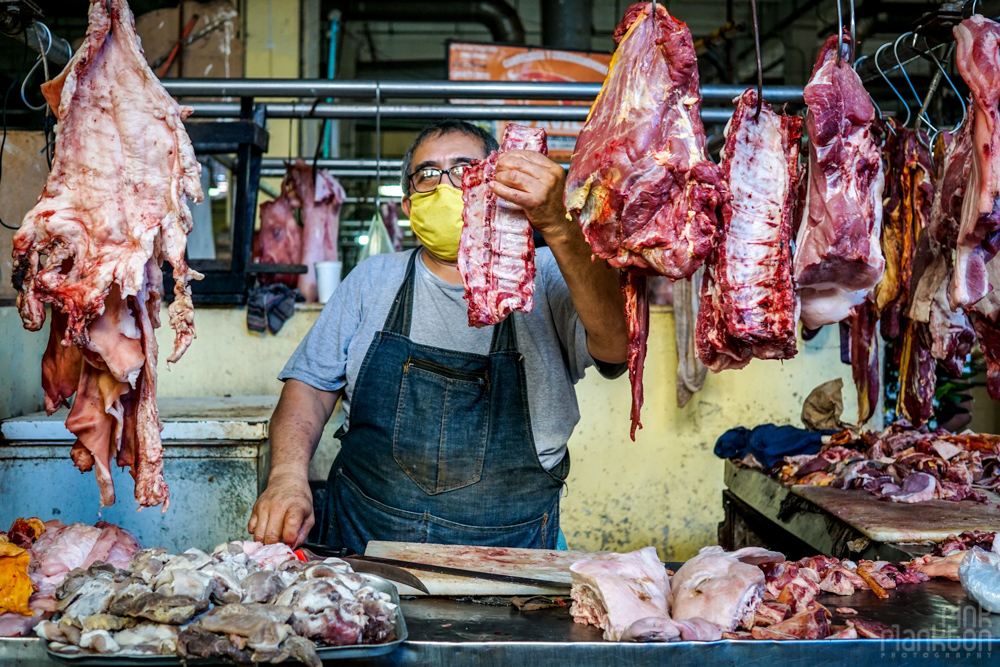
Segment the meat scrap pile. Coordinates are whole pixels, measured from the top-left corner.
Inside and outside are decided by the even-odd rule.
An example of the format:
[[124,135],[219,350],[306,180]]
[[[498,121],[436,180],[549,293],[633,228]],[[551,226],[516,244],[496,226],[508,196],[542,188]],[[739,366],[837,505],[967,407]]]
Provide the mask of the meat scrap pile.
[[475,161],[464,171],[462,179],[463,199],[463,227],[458,256],[458,267],[462,276],[468,308],[470,326],[480,327],[497,324],[515,310],[530,312],[534,306],[533,296],[535,275],[533,230],[522,208],[497,197],[489,187],[501,154],[511,150],[532,150],[547,155],[546,131],[509,123],[504,132],[499,152],[494,151],[486,159]]
[[[255,236],[254,257],[256,261],[267,264],[305,264],[308,272],[300,275],[286,274],[261,274],[261,284],[282,283],[299,290],[308,302],[318,301],[318,293],[315,263],[322,261],[337,261],[340,211],[346,194],[341,184],[326,170],[315,171],[304,161],[300,159],[288,166],[279,197],[271,201],[262,203],[260,208],[261,228]],[[301,210],[302,227],[295,216],[295,210]]]
[[70,573],[55,592],[57,617],[36,626],[36,634],[49,641],[49,649],[69,655],[178,655],[182,658],[223,657],[241,664],[283,661],[291,657],[313,667],[320,665],[316,643],[336,646],[381,643],[394,639],[397,609],[387,594],[375,590],[345,562],[334,558],[308,563],[299,561],[287,546],[233,541],[216,548],[211,555],[194,548],[173,556],[161,548],[141,550],[126,567],[100,563]]
[[[94,526],[81,523],[67,525],[57,520],[44,523],[38,518],[17,519],[5,536],[0,530],[0,553],[13,548],[23,550],[24,554],[17,557],[24,561],[29,580],[27,589],[21,589],[19,596],[27,592],[30,598],[22,598],[18,609],[6,609],[0,601],[0,637],[27,635],[40,622],[51,617],[56,607],[55,592],[69,572],[77,568],[86,568],[97,562],[105,562],[120,567],[126,567],[140,547],[134,537],[127,531],[111,524],[99,522]],[[10,583],[5,577],[11,573],[4,570],[2,556],[0,556],[0,592]]]
[[996,491],[1000,486],[1000,437],[973,433],[951,434],[941,430],[915,429],[901,419],[879,433],[868,432],[856,439],[847,430],[835,436],[819,455],[786,456],[771,472],[782,483],[789,486],[793,484],[863,489],[883,499],[895,502],[914,503],[935,499],[956,501],[967,500],[984,503],[990,502],[983,491]]
[[185,263],[186,238],[193,225],[187,200],[201,201],[200,168],[182,121],[192,111],[175,103],[148,67],[135,32],[133,16],[125,0],[93,0],[86,39],[60,75],[42,88],[58,120],[55,160],[43,193],[14,236],[13,286],[18,290],[18,307],[26,330],[39,331],[45,320],[45,303],[52,306],[49,343],[41,363],[46,411],[51,414],[77,394],[65,426],[78,438],[70,455],[80,471],[95,470],[103,507],[115,503],[111,465],[129,467],[135,480],[135,497],[140,507],[169,504],[169,492],[163,476],[161,429],[155,397],[158,349],[153,330],[159,326],[163,285],[161,266],[167,260],[173,268],[174,299],[167,312],[176,336],[170,362],[178,361],[195,337],[190,281],[202,277]]
[[700,115],[699,77],[693,41],[687,25],[671,17],[662,4],[637,3],[630,6],[614,35],[617,46],[607,77],[578,138],[567,178],[565,204],[571,214],[576,214],[596,257],[606,260],[611,267],[621,269],[629,331],[629,374],[632,385],[631,436],[641,424],[642,370],[648,331],[647,275],[661,275],[677,280],[689,278],[703,263],[716,242],[725,188],[718,166],[708,159],[705,148],[706,139]]
[[858,618],[854,609],[839,607],[834,610],[844,625],[833,625],[834,614],[816,599],[823,594],[848,596],[865,589],[884,599],[896,586],[926,582],[935,574],[921,571],[923,560],[898,565],[882,561],[854,561],[818,556],[787,562],[782,554],[755,547],[728,552],[717,546],[705,547],[670,577],[651,546],[629,554],[608,554],[572,564],[573,579],[571,613],[577,623],[594,625],[602,629],[608,641],[711,641],[721,639],[766,639],[770,640],[892,638],[895,631],[880,623]]

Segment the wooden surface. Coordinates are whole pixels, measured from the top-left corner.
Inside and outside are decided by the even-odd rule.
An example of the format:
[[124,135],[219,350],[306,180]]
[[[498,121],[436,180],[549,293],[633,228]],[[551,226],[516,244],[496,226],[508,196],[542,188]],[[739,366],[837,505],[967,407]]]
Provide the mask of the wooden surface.
[[967,501],[958,502],[935,500],[915,504],[897,503],[881,500],[866,491],[837,489],[828,487],[806,486],[797,485],[791,488],[794,493],[808,500],[854,527],[874,541],[891,543],[928,541],[939,542],[951,534],[957,534],[967,530],[1000,530],[1000,507]]
[[[571,580],[570,565],[579,559],[594,556],[602,552],[560,551],[394,542],[372,541],[367,546],[366,555],[486,572],[536,578],[566,583],[567,589],[542,589],[506,583],[451,576],[417,570],[411,570],[427,587],[431,595],[461,596],[466,595],[498,595],[567,594]],[[420,592],[400,584],[400,595],[420,595]]]

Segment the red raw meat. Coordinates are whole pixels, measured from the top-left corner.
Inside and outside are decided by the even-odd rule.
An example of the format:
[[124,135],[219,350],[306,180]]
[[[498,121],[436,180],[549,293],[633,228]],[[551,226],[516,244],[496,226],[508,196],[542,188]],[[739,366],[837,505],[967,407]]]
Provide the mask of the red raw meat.
[[874,415],[880,391],[880,378],[878,344],[876,329],[877,319],[874,312],[874,305],[868,298],[863,303],[855,308],[850,320],[851,332],[851,353],[852,373],[858,394],[859,425],[863,425]]
[[[302,264],[302,231],[294,214],[294,209],[301,206],[290,183],[290,179],[286,176],[282,183],[280,197],[260,205],[260,230],[255,239],[255,253],[256,261],[267,264]],[[261,274],[259,278],[262,284],[283,283],[295,289],[299,278],[297,274]]]
[[723,149],[722,173],[729,186],[731,200],[723,206],[723,229],[719,245],[709,258],[702,288],[698,322],[698,350],[701,361],[714,372],[745,367],[753,357],[764,359],[789,359],[795,356],[799,303],[791,277],[791,241],[792,215],[798,190],[798,159],[802,118],[775,114],[766,103],[762,106],[759,120],[754,119],[758,94],[750,88],[740,98],[735,112],[726,130],[726,143]]
[[397,201],[382,202],[380,206],[380,213],[393,247],[397,252],[403,250],[403,241],[405,233],[399,223],[399,205]]
[[620,283],[625,303],[625,312],[629,331],[628,360],[629,376],[632,389],[631,423],[630,436],[634,442],[636,428],[641,428],[640,413],[644,398],[643,393],[642,376],[647,349],[649,313],[647,277],[624,270],[620,275]]
[[496,196],[489,187],[501,154],[513,150],[532,150],[547,155],[546,131],[510,123],[505,129],[499,152],[494,151],[486,159],[473,162],[463,173],[464,223],[458,257],[458,267],[462,275],[471,326],[480,327],[497,324],[515,310],[530,312],[534,305],[533,296],[535,275],[533,229],[522,209]]
[[1000,249],[1000,142],[1000,125],[997,121],[997,109],[1000,102],[1000,25],[977,14],[964,21],[953,29],[957,44],[956,61],[960,73],[972,92],[972,162],[958,232],[951,300],[953,307],[971,306],[984,297],[991,289],[986,265]]
[[[577,217],[596,257],[604,258],[613,267],[644,275],[661,275],[677,280],[690,277],[702,264],[715,243],[719,221],[719,209],[727,194],[718,166],[708,160],[700,111],[699,77],[693,41],[686,25],[672,18],[663,6],[647,2],[631,4],[614,35],[617,46],[606,80],[578,138],[568,174],[565,201],[568,210]],[[643,288],[643,295],[626,293],[626,301],[637,306],[630,324],[630,372],[633,382],[633,433],[638,424],[638,408],[641,404],[641,355],[648,332],[641,327],[648,318],[644,281],[629,279],[625,282],[629,289]]]
[[346,194],[341,184],[326,169],[315,172],[311,166],[299,158],[288,170],[285,179],[290,179],[302,211],[302,238],[301,263],[307,265],[307,273],[298,275],[298,289],[308,302],[316,302],[319,298],[314,264],[321,261],[338,261],[339,220],[341,208]]
[[194,338],[193,309],[189,281],[202,277],[185,263],[186,238],[193,224],[186,200],[201,200],[200,169],[182,122],[192,110],[176,104],[149,69],[135,33],[133,15],[124,0],[93,1],[86,39],[62,73],[42,89],[59,122],[54,165],[38,203],[27,215],[14,238],[14,285],[19,290],[18,304],[25,328],[38,331],[45,319],[44,303],[53,304],[50,340],[42,365],[47,410],[54,411],[76,390],[76,398],[66,425],[78,438],[71,455],[80,470],[95,469],[104,506],[115,501],[110,472],[113,459],[131,466],[139,506],[169,505],[169,494],[163,477],[160,426],[155,400],[157,349],[153,329],[159,326],[163,260],[171,262],[175,284],[174,300],[168,311],[176,342],[169,362],[177,362]]
[[813,329],[844,320],[882,278],[884,261],[879,242],[881,223],[883,180],[881,155],[872,128],[874,108],[860,79],[851,67],[848,55],[850,35],[845,34],[841,63],[836,64],[837,36],[831,36],[821,50],[811,78],[804,90],[804,98],[809,107],[806,120],[810,148],[806,213],[797,238],[794,265],[794,276],[802,300],[801,315],[804,326]]

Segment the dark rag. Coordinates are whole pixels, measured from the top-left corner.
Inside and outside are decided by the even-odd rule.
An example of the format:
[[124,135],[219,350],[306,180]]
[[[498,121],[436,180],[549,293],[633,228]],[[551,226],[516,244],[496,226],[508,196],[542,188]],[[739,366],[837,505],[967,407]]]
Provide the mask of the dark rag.
[[833,431],[817,432],[808,431],[791,426],[776,426],[770,423],[750,429],[739,427],[729,430],[718,439],[713,452],[722,459],[741,458],[751,452],[767,471],[786,456],[818,453],[822,446],[822,436]]
[[250,330],[260,332],[268,330],[273,334],[277,334],[283,326],[284,322],[294,314],[294,306],[297,301],[304,301],[301,293],[283,284],[273,284],[254,288],[249,295],[247,309],[247,326]]

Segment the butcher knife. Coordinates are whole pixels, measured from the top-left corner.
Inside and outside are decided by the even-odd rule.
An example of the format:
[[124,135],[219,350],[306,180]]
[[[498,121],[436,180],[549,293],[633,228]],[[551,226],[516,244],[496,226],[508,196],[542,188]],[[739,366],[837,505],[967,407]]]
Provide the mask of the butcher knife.
[[[429,591],[420,579],[403,568],[387,564],[365,561],[336,555],[334,557],[340,558],[349,564],[355,572],[374,575],[390,581],[406,585],[429,595]],[[325,554],[320,551],[337,551],[317,545],[304,546],[296,551],[296,555],[301,554],[303,560],[319,560],[335,555],[330,553]]]
[[401,560],[354,554],[345,549],[332,548],[321,545],[306,544],[302,546],[320,555],[327,555],[343,559],[355,567],[355,563],[360,564],[378,564],[399,569],[403,568],[423,571],[452,576],[500,582],[547,589],[558,589],[563,590],[572,588],[569,583],[563,582],[495,573],[483,572]]

